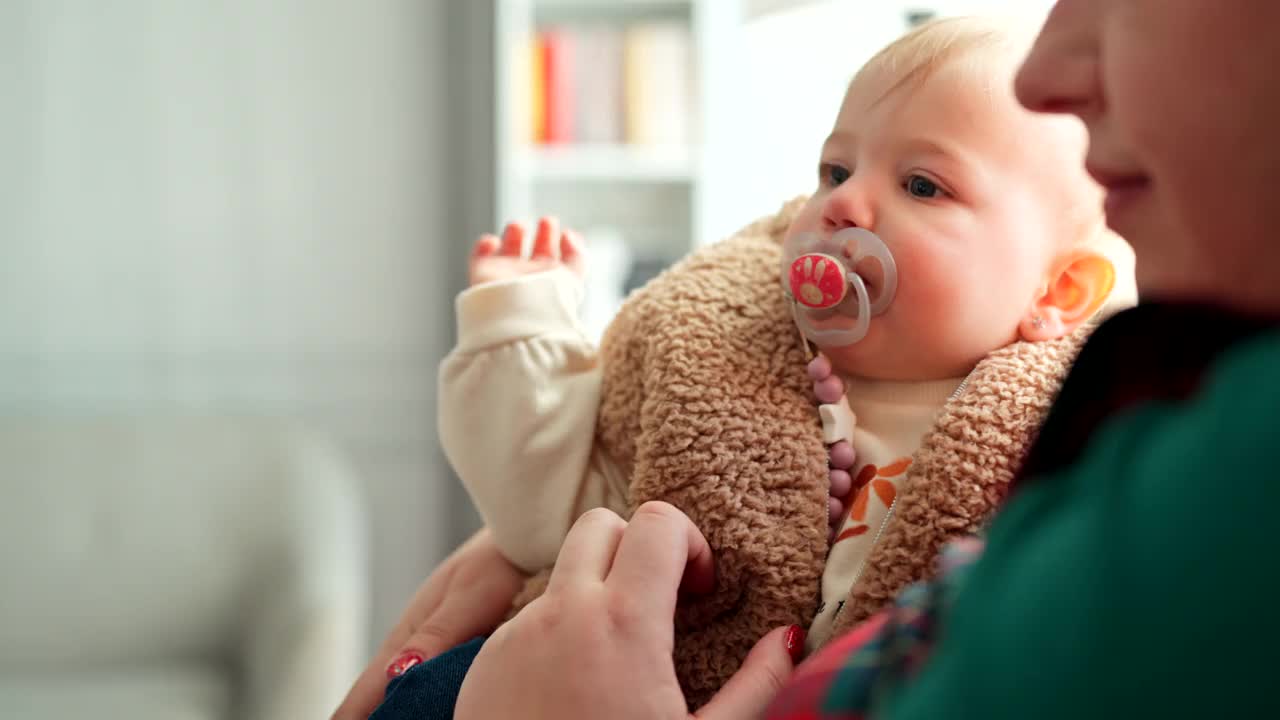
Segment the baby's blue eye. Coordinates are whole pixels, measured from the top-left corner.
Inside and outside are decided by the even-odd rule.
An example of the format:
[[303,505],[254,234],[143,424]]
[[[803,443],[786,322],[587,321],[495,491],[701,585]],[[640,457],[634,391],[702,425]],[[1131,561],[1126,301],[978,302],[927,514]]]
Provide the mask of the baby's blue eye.
[[914,196],[922,198],[934,198],[946,194],[934,182],[920,175],[910,175],[905,182],[905,187],[908,193]]
[[820,168],[820,174],[822,182],[832,187],[838,186],[848,180],[851,174],[847,168],[832,164],[823,164]]

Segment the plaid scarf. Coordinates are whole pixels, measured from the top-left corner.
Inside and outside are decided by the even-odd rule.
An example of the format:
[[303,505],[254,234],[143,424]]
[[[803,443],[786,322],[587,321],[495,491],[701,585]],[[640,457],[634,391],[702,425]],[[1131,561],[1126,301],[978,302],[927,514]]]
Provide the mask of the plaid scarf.
[[772,705],[767,715],[768,720],[865,720],[877,702],[913,676],[927,658],[933,646],[939,617],[947,613],[968,570],[981,554],[982,540],[972,536],[946,545],[940,558],[940,572],[934,580],[909,586],[898,598],[892,607],[877,614],[803,663]]

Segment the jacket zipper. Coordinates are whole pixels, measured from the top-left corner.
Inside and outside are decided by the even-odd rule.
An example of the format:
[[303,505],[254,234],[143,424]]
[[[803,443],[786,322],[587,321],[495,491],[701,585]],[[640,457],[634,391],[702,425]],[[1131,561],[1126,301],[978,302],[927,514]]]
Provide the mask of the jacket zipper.
[[[866,555],[860,565],[849,587],[849,592],[856,586],[862,575],[869,559],[880,538],[892,517],[901,493],[896,493],[893,501],[887,511],[886,515],[873,539]],[[970,375],[966,377],[948,399],[947,404],[951,403],[963,393],[969,383]],[[842,605],[840,612],[844,611]],[[836,619],[833,617],[833,624]]]

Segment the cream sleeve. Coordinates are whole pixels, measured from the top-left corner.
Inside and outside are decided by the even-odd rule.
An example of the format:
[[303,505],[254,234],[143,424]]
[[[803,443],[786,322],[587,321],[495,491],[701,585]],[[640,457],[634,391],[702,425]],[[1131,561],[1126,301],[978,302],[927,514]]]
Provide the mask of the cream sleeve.
[[442,362],[439,374],[439,431],[443,449],[504,554],[515,564],[529,573],[552,565],[566,532],[582,511],[602,505],[621,512],[625,503],[625,482],[616,466],[593,442],[602,375],[596,350],[585,338],[575,314],[582,294],[581,282],[566,270],[561,269],[467,289],[457,297],[458,344]]

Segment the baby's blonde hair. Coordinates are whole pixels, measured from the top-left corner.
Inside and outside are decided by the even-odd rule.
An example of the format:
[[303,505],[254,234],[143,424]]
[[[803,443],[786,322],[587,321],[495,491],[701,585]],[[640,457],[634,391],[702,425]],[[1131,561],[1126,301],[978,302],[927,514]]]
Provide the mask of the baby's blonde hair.
[[[970,16],[940,19],[927,22],[905,34],[876,53],[855,75],[851,84],[874,77],[882,88],[881,99],[901,88],[919,85],[940,68],[960,62],[975,78],[984,78],[989,88],[996,82],[1012,82],[1018,66],[1033,45],[1039,24],[1027,18]],[[1106,226],[1102,208],[1072,208],[1068,214],[1079,228],[1070,247],[1089,249],[1106,257],[1115,267],[1115,285],[1095,319],[1099,320],[1137,303],[1134,251],[1125,240]]]
[[960,62],[987,76],[998,67],[1005,68],[1010,81],[1018,60],[1026,54],[1035,38],[1034,26],[1011,18],[981,17],[974,16],[939,19],[927,22],[898,38],[871,57],[855,75],[853,83],[872,75],[886,80],[883,93],[887,96],[901,87],[919,84],[942,66]]

